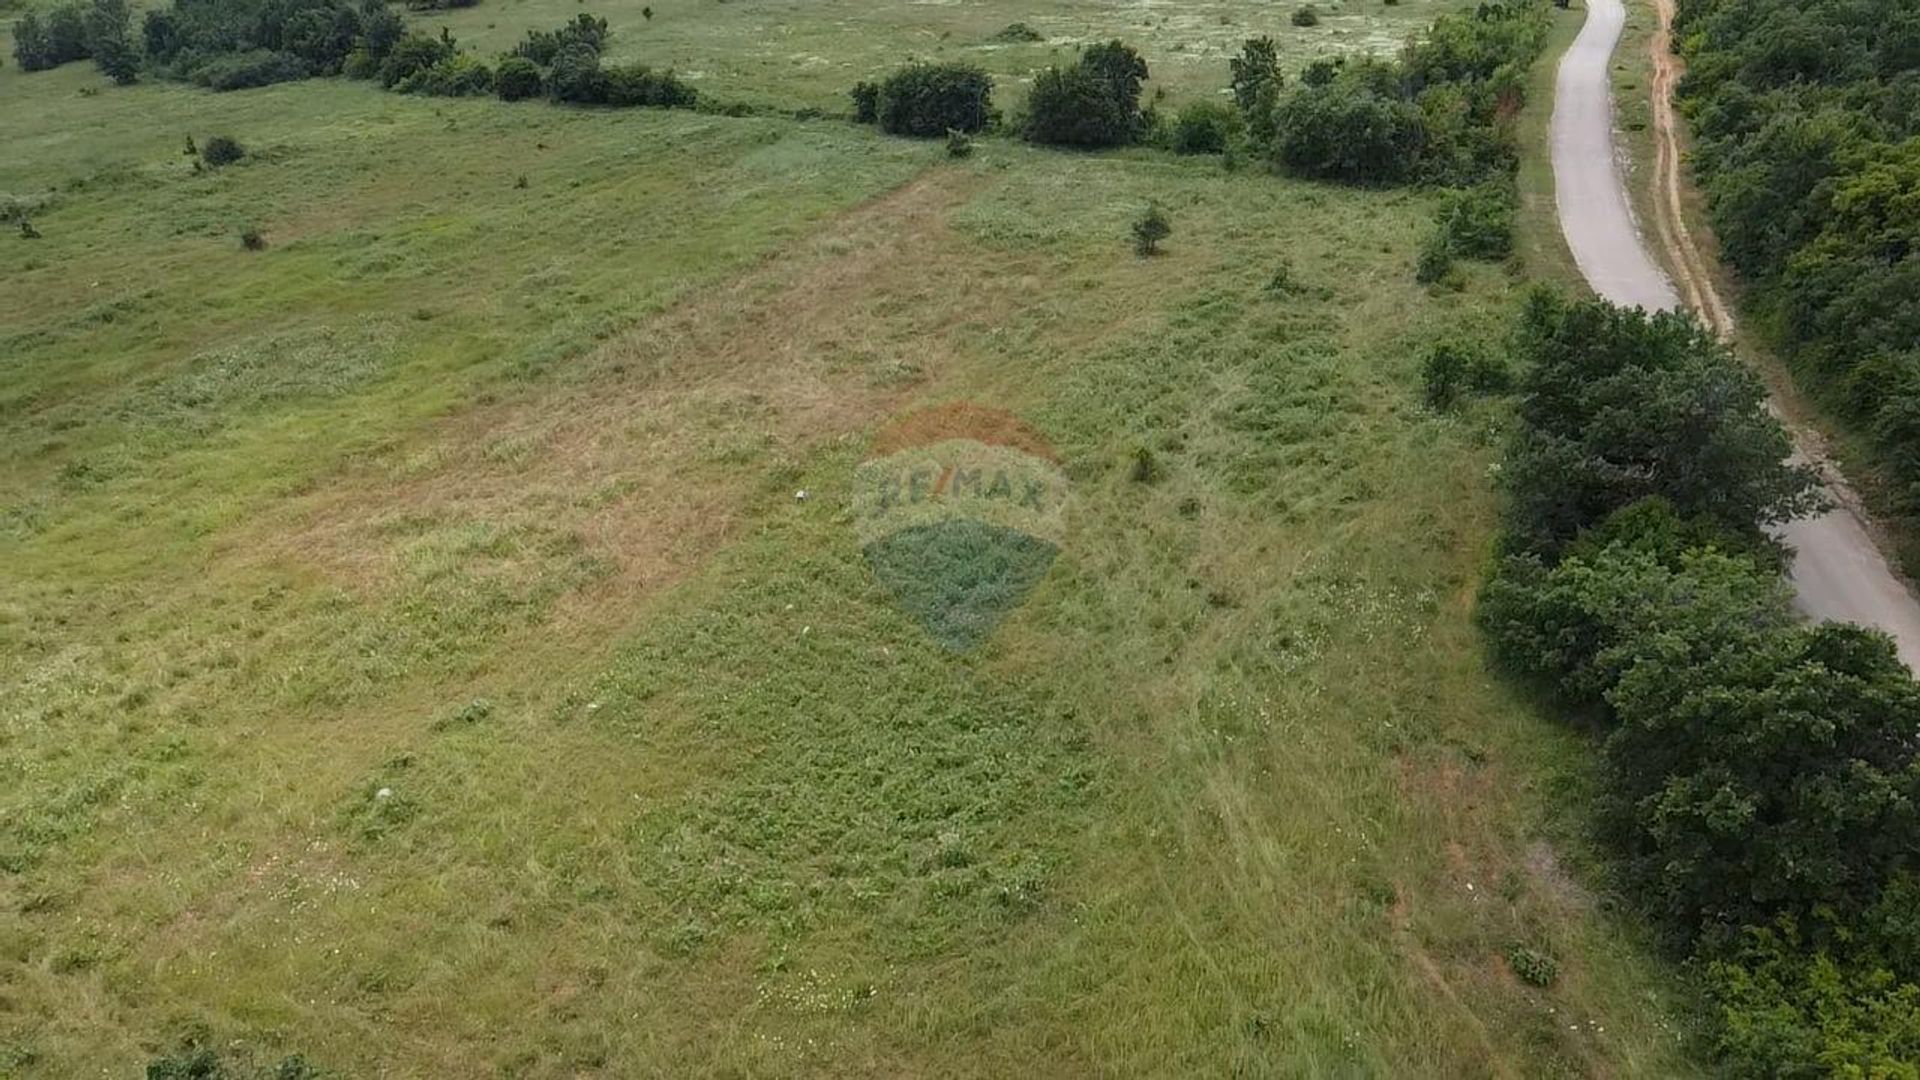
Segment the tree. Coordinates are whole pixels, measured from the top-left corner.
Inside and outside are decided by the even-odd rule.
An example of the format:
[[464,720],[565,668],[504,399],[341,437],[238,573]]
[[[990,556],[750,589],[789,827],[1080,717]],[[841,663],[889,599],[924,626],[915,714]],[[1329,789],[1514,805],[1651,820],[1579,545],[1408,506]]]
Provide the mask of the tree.
[[1131,230],[1136,254],[1145,257],[1157,254],[1159,242],[1169,236],[1172,231],[1168,218],[1157,203],[1150,203],[1142,215],[1132,223]]
[[1784,914],[1808,916],[1822,910],[1856,913],[1872,905],[1894,872],[1913,868],[1920,849],[1920,772],[1914,768],[1914,738],[1920,731],[1920,688],[1896,657],[1890,638],[1858,627],[1831,623],[1763,635],[1735,622],[1699,627],[1689,604],[1681,604],[1658,634],[1638,634],[1634,658],[1606,697],[1621,722],[1606,744],[1609,796],[1617,826],[1625,834],[1629,865],[1647,896],[1682,924],[1740,926]]
[[880,84],[868,81],[861,81],[856,83],[849,93],[854,106],[854,120],[858,123],[878,123]]
[[1373,184],[1397,183],[1414,176],[1425,141],[1424,119],[1417,105],[1379,93],[1349,73],[1324,86],[1303,86],[1283,98],[1276,113],[1275,160],[1282,167],[1307,177]]
[[1074,64],[1066,68],[1050,67],[1037,76],[1028,100],[1024,137],[1033,142],[1070,146],[1097,147],[1122,145],[1136,141],[1144,131],[1144,120],[1139,107],[1141,83],[1148,75],[1147,66],[1137,53],[1117,40],[1088,48]]
[[17,21],[13,29],[15,59],[22,69],[29,72],[49,69],[58,63],[53,57],[53,50],[47,27],[37,12],[29,8]]
[[984,71],[971,65],[954,63],[919,63],[897,70],[880,84],[876,102],[876,117],[881,128],[888,133],[921,137],[943,136],[949,131],[976,132],[986,127],[991,117],[992,80]]
[[439,38],[415,32],[406,35],[396,43],[380,67],[379,77],[383,86],[391,88],[412,76],[425,71],[454,54],[454,46]]
[[1781,426],[1764,408],[1765,393],[1755,374],[1688,316],[1622,309],[1598,300],[1570,303],[1544,291],[1530,296],[1517,346],[1523,370],[1521,421],[1502,476],[1509,495],[1509,541],[1516,549],[1551,554],[1581,531],[1622,507],[1653,494],[1666,498],[1685,516],[1707,516],[1735,535],[1751,538],[1765,526],[1791,519],[1819,506],[1818,487],[1809,469],[1785,463],[1792,446]]
[[547,74],[546,85],[549,96],[558,101],[580,104],[597,104],[606,101],[607,83],[605,75],[600,66],[599,53],[583,41],[564,46],[554,57]]
[[94,0],[85,17],[88,51],[102,72],[119,85],[127,85],[137,81],[139,66],[139,53],[131,41],[131,12],[125,0]]
[[504,101],[515,101],[539,96],[543,90],[542,78],[538,67],[524,57],[516,56],[503,57],[495,71],[495,94]]
[[1229,59],[1231,85],[1236,105],[1244,115],[1250,116],[1257,107],[1264,90],[1270,87],[1276,90],[1283,85],[1283,77],[1280,71],[1276,44],[1271,37],[1264,36],[1246,40],[1239,55]]

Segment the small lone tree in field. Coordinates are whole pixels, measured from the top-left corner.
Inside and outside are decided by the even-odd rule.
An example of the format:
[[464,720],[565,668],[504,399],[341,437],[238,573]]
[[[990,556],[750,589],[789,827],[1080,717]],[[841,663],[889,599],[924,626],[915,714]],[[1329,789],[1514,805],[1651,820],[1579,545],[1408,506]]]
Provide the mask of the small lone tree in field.
[[1158,243],[1172,233],[1170,221],[1157,203],[1150,203],[1141,217],[1135,220],[1131,229],[1136,255],[1147,257],[1158,254]]

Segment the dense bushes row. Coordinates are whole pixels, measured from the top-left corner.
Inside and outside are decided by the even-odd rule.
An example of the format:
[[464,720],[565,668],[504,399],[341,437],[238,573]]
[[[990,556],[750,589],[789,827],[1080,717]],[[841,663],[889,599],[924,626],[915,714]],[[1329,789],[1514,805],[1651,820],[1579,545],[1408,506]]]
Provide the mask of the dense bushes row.
[[[1023,114],[1014,125],[1024,138],[1037,143],[1092,147],[1125,145],[1139,140],[1148,128],[1138,100],[1149,70],[1139,54],[1118,40],[1086,48],[1071,65],[1051,67],[1037,75]],[[856,121],[877,124],[888,133],[922,137],[981,131],[998,119],[991,103],[992,79],[977,67],[959,63],[915,63],[898,70],[879,83],[857,83],[851,92]]]
[[1530,301],[1519,337],[1520,421],[1501,473],[1508,497],[1506,552],[1482,592],[1477,614],[1497,662],[1588,718],[1602,735],[1602,831],[1616,845],[1631,892],[1695,960],[1718,1011],[1717,1044],[1724,1064],[1741,1076],[1894,1076],[1920,1058],[1920,879],[1920,691],[1883,634],[1844,624],[1805,625],[1794,614],[1765,525],[1806,512],[1815,500],[1812,476],[1783,462],[1789,445],[1754,375],[1688,317],[1624,311],[1599,302],[1570,304],[1541,293]]
[[1682,0],[1675,35],[1689,62],[1681,97],[1698,140],[1694,161],[1725,256],[1751,286],[1749,296],[1809,386],[1871,435],[1900,485],[1906,513],[1920,515],[1920,17],[1908,0]]
[[[606,21],[583,13],[555,31],[534,31],[496,65],[460,50],[450,36],[412,33],[383,0],[179,0],[145,14],[141,48],[131,45],[127,0],[93,0],[89,9],[71,5],[55,9],[44,22],[31,15],[23,19],[15,46],[24,66],[36,70],[88,55],[121,81],[132,81],[143,52],[147,63],[160,73],[221,91],[336,74],[376,80],[395,91],[443,96],[497,95],[509,101],[544,95],[564,102],[618,106],[692,106],[696,91],[673,75],[638,65],[602,65],[601,52],[610,33]],[[466,0],[434,0],[427,6],[461,6]]]

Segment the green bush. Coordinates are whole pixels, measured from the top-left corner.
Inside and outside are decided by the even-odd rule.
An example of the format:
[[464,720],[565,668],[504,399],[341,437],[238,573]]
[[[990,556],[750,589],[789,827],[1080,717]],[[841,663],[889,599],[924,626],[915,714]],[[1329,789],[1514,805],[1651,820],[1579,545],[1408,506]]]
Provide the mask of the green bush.
[[1290,16],[1290,23],[1297,27],[1313,27],[1319,24],[1319,15],[1316,9],[1311,5],[1305,5],[1295,10]]
[[506,56],[501,59],[495,71],[494,93],[501,99],[507,101],[518,101],[540,96],[543,91],[543,81],[539,67],[522,56]]
[[1388,184],[1406,181],[1416,173],[1425,139],[1424,119],[1418,107],[1410,102],[1382,94],[1353,77],[1344,76],[1323,86],[1304,86],[1283,97],[1276,113],[1275,161],[1279,166],[1302,176],[1364,184]]
[[597,56],[603,51],[610,34],[607,21],[581,12],[572,21],[552,31],[531,30],[515,48],[512,54],[528,60],[541,67],[547,67],[553,64],[562,51],[574,47],[584,47]]
[[1145,257],[1157,254],[1159,242],[1169,236],[1172,231],[1170,221],[1157,203],[1151,203],[1139,218],[1132,223],[1131,230],[1136,254]]
[[1415,264],[1415,278],[1418,283],[1428,285],[1441,281],[1454,269],[1453,253],[1443,228],[1435,228],[1421,248]]
[[557,101],[579,104],[600,104],[607,99],[607,78],[600,65],[599,52],[583,44],[568,45],[555,56],[546,76],[546,86],[549,96]]
[[492,69],[482,60],[470,54],[457,54],[442,59],[430,68],[407,77],[394,86],[396,90],[433,96],[459,97],[488,95],[493,92],[495,75]]
[[956,131],[949,131],[946,146],[948,157],[954,159],[963,159],[971,156],[974,150],[974,145],[972,139],[966,132]]
[[455,52],[452,42],[416,32],[407,34],[396,43],[380,67],[379,78],[384,87],[393,88],[414,76],[424,73],[438,64],[453,57]]
[[1495,261],[1506,259],[1512,252],[1517,206],[1509,184],[1503,181],[1484,183],[1449,196],[1440,213],[1440,229],[1449,252],[1458,257]]
[[1202,101],[1187,105],[1180,110],[1168,133],[1168,147],[1181,154],[1221,154],[1238,138],[1243,126],[1240,114],[1232,106],[1210,101]]
[[245,157],[246,152],[238,141],[226,135],[215,135],[206,139],[200,149],[200,158],[208,165],[216,167],[224,166],[238,161]]
[[1543,988],[1551,986],[1557,979],[1559,971],[1558,962],[1551,956],[1524,945],[1516,944],[1509,947],[1506,955],[1509,965],[1519,979],[1527,984]]
[[1278,90],[1285,83],[1279,68],[1277,45],[1271,37],[1263,36],[1244,41],[1240,54],[1229,59],[1230,81],[1236,106],[1245,114],[1253,113],[1265,90]]
[[1118,40],[1087,48],[1075,64],[1065,68],[1051,67],[1039,74],[1029,95],[1023,136],[1033,142],[1068,146],[1097,147],[1124,145],[1139,140],[1147,126],[1139,105],[1141,83],[1149,76],[1147,66],[1138,54]]
[[657,72],[638,64],[604,68],[603,99],[606,104],[617,106],[690,107],[696,105],[697,95],[693,88],[678,79],[670,72]]
[[992,79],[978,67],[956,63],[917,63],[898,70],[880,84],[876,106],[878,122],[883,131],[893,134],[921,137],[944,136],[948,131],[977,132],[988,126]]
[[1714,1039],[1715,1056],[1727,1075],[1761,1077],[1842,1076],[1901,1078],[1913,1075],[1913,1063],[1920,1060],[1920,987],[1910,975],[1901,975],[1872,955],[1854,956],[1817,946],[1793,919],[1781,919],[1768,926],[1747,928],[1705,966],[1705,982],[1719,1021]]
[[192,77],[195,83],[217,91],[233,91],[304,79],[311,75],[311,70],[303,60],[290,54],[257,49],[219,56],[195,68]]
[[49,69],[71,61],[86,59],[91,55],[85,12],[78,3],[66,3],[48,10],[43,18],[37,11],[29,10],[20,17],[13,30],[15,58],[23,70],[31,72]]
[[1009,24],[993,36],[992,41],[1004,43],[1037,43],[1045,40],[1045,36],[1022,21]]
[[879,84],[867,80],[856,83],[849,93],[854,106],[854,122],[870,124],[878,122],[880,88]]

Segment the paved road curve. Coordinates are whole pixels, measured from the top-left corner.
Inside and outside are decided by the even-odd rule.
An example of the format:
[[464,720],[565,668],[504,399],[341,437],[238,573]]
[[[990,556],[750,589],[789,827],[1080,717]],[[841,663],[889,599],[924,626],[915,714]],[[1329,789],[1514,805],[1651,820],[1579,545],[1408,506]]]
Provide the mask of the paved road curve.
[[[1580,33],[1559,64],[1551,126],[1551,148],[1559,221],[1576,263],[1597,294],[1613,302],[1657,311],[1679,306],[1676,290],[1645,249],[1627,201],[1625,185],[1614,155],[1609,66],[1625,20],[1621,0],[1588,0],[1588,16]],[[1920,672],[1920,606],[1892,571],[1858,518],[1841,503],[1839,509],[1784,525],[1777,533],[1796,551],[1790,574],[1799,609],[1812,618],[1858,622],[1891,633],[1908,668]]]

